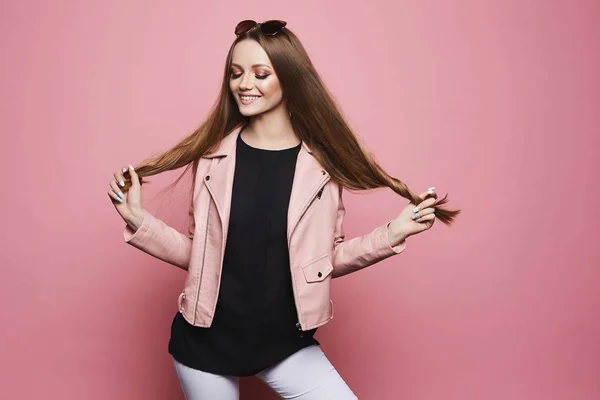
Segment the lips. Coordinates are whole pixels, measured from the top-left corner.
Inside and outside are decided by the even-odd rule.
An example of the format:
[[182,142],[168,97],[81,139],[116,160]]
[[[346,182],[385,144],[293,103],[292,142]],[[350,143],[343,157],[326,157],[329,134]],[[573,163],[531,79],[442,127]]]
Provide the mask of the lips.
[[255,95],[239,95],[242,104],[247,105],[252,103],[261,97],[263,96]]

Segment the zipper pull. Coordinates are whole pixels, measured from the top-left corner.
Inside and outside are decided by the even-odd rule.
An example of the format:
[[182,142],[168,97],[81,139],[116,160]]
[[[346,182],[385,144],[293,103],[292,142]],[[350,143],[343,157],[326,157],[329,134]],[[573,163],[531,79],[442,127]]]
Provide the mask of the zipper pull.
[[324,188],[325,187],[321,188],[317,195],[317,198],[320,199],[322,195]]
[[300,338],[304,337],[303,336],[303,332],[301,326],[299,322],[296,323],[296,327],[300,332]]

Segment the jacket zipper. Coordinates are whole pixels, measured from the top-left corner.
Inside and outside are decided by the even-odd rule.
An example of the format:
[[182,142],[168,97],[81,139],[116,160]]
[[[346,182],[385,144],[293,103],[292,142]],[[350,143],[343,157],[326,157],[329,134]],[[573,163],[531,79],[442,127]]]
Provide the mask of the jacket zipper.
[[210,194],[208,194],[209,200],[207,203],[206,220],[206,224],[204,242],[204,246],[202,264],[201,270],[198,283],[197,292],[194,311],[194,325],[196,321],[197,310],[199,299],[199,295],[202,278],[204,270],[204,266],[206,255],[206,247],[208,239],[207,234],[208,236],[208,228],[210,208]]
[[300,332],[300,333],[299,337],[302,338],[303,336],[303,332],[301,326],[299,322],[296,323],[296,327]]
[[[308,205],[304,209],[301,214],[296,225],[297,225],[315,201],[316,199],[320,199],[323,193],[324,187],[331,177],[327,176],[324,182],[319,185],[319,189],[316,194],[312,198]],[[302,327],[299,321],[297,321],[296,326],[297,329],[300,333],[300,338],[304,337]],[[294,283],[292,281],[292,286],[296,307],[297,308],[298,301],[297,300],[297,295]],[[289,248],[289,240],[288,242],[288,250]],[[291,241],[291,234],[290,239]]]
[[[315,201],[316,200],[321,198],[324,188],[324,187],[329,180],[331,178],[327,177],[323,183],[319,186],[319,189],[315,196],[315,193],[308,205],[304,208],[300,216],[296,225],[298,224],[305,214]],[[290,238],[291,240],[291,236],[290,234]],[[289,246],[289,241],[288,244]]]
[[[219,275],[218,284],[216,292],[216,298],[214,302],[212,313],[211,322],[214,318],[215,312],[216,312],[216,308],[220,291],[220,287],[221,283],[224,258],[225,250],[226,246],[227,236],[225,226],[222,229],[222,241],[220,257],[219,266]],[[208,186],[207,187],[208,191],[210,195],[210,200],[214,201],[214,195]],[[205,248],[205,252],[206,254],[207,233],[205,236],[206,238],[204,246]],[[208,230],[208,219],[207,221],[207,232]],[[203,266],[204,264],[204,258],[203,260]]]

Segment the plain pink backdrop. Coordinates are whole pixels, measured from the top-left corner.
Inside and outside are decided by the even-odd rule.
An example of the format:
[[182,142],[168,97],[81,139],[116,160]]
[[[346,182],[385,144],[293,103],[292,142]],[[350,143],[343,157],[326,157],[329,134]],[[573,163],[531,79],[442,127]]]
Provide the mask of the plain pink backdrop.
[[[332,283],[337,317],[316,334],[332,362],[360,399],[461,400],[591,400],[600,398],[600,246],[597,174],[600,148],[599,3],[594,1],[408,1],[388,2],[306,1],[292,5],[277,1],[248,2],[140,1],[10,1],[0,4],[2,158],[4,177],[1,205],[0,348],[0,399],[183,399],[167,349],[170,326],[185,273],[123,243],[123,224],[105,193],[114,171],[164,150],[193,130],[205,117],[216,96],[235,24],[242,19],[285,19],[301,40],[356,131],[384,168],[418,193],[433,185],[463,212],[451,229],[438,222],[429,232],[410,238],[405,253]],[[400,211],[407,201],[384,188],[362,196],[346,192],[346,236],[362,235]],[[188,180],[164,196],[157,193],[179,175],[179,171],[155,177],[145,190],[146,208],[179,229],[184,228]],[[276,399],[269,389],[254,378],[242,379],[242,399]]]

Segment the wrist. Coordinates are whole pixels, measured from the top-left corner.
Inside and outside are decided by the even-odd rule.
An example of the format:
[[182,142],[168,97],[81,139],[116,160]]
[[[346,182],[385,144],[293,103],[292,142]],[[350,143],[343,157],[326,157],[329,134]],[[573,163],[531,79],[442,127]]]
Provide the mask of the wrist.
[[130,215],[126,220],[126,222],[132,229],[137,231],[142,224],[143,223],[144,215],[144,211],[143,209],[135,211],[132,211]]
[[398,228],[395,220],[390,222],[387,226],[388,230],[388,238],[391,246],[393,247],[398,245],[404,241],[407,237],[403,232],[402,230]]

